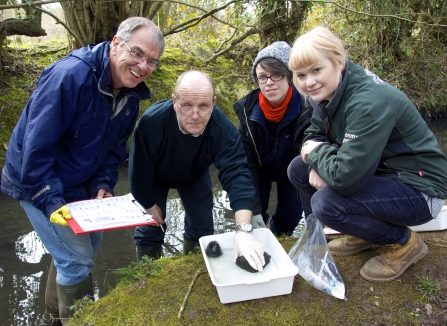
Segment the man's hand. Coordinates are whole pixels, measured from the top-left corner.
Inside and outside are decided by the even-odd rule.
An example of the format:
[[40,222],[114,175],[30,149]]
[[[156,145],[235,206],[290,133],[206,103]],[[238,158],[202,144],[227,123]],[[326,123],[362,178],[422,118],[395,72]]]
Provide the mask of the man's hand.
[[244,256],[245,258],[252,268],[259,271],[262,271],[265,264],[264,255],[264,251],[260,243],[255,239],[253,235],[243,232],[236,232],[234,239],[234,262],[240,256]]
[[325,186],[327,186],[327,183],[312,169],[311,168],[309,175],[309,184],[318,190],[324,187]]
[[113,196],[111,192],[104,189],[99,189],[95,198],[96,199],[101,199],[110,197],[114,197]]
[[67,219],[71,219],[72,217],[70,214],[68,207],[65,205],[58,209],[50,215],[50,222],[51,222],[58,225],[64,226],[68,226],[68,224],[66,221]]
[[318,142],[311,140],[309,140],[304,143],[302,148],[301,151],[302,160],[306,163],[306,159],[309,154],[313,151],[315,147],[316,147],[323,142]]
[[148,214],[152,215],[152,217],[157,223],[154,225],[158,227],[165,223],[162,217],[162,213],[160,208],[155,204],[154,206],[146,210]]
[[253,229],[264,228],[266,228],[266,226],[263,220],[263,218],[261,214],[257,214],[252,217],[252,223]]

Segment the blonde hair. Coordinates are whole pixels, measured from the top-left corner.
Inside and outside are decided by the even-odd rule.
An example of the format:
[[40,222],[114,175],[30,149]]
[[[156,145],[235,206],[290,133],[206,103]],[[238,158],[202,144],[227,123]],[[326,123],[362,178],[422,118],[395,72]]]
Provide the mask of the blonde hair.
[[[336,68],[338,62],[342,62],[344,67],[346,63],[346,58],[347,56],[343,44],[339,38],[332,33],[329,29],[319,26],[321,27],[316,27],[310,31],[302,35],[296,39],[290,53],[289,66],[291,70],[296,70],[319,62],[324,59],[329,59],[334,65]],[[294,72],[293,77],[293,81],[298,90],[298,86],[296,74]]]

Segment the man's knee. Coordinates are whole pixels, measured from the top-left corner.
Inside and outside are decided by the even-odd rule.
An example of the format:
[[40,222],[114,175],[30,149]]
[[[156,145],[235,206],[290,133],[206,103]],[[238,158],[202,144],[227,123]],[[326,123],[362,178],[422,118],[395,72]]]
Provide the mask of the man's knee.
[[137,227],[134,232],[134,238],[136,245],[147,246],[156,246],[164,244],[164,236],[166,231],[168,227],[165,222],[163,226],[165,232],[159,227],[152,226],[144,227]]

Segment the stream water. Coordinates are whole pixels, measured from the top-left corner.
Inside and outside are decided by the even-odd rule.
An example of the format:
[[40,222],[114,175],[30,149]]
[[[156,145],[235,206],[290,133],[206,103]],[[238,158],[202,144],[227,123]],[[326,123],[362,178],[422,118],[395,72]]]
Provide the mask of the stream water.
[[[25,213],[16,201],[0,192],[0,325],[36,325],[45,308],[44,299],[45,286],[51,257],[46,251],[33,229]],[[92,273],[95,286],[95,298],[97,299],[107,294],[108,290],[116,285],[117,277],[111,272],[115,269],[127,266],[135,259],[135,247],[133,239],[133,229],[122,229],[105,232],[102,244],[98,250],[94,269]],[[166,236],[166,243],[163,249],[166,256],[182,252],[183,208],[176,191],[170,191],[167,209],[167,213],[171,227]],[[234,229],[234,216],[230,208],[227,193],[223,191],[217,178],[217,171],[211,167],[214,197],[214,224],[216,233],[222,233]],[[436,135],[444,153],[447,153],[447,120],[429,121],[429,127]],[[116,195],[123,195],[129,193],[129,186],[127,180],[127,167],[121,167],[120,172],[120,178],[115,190]],[[276,201],[276,188],[273,186],[269,209],[269,214],[273,212]],[[297,235],[299,226],[293,235]]]

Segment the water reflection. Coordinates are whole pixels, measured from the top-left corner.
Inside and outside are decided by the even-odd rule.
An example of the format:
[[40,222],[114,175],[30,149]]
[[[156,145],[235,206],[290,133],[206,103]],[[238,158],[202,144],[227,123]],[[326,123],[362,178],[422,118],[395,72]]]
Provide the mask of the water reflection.
[[[25,213],[16,201],[0,192],[0,316],[2,325],[35,325],[44,309],[44,294],[49,265],[51,258],[36,235]],[[102,244],[98,250],[94,269],[92,273],[95,286],[95,298],[100,298],[116,285],[116,277],[111,271],[118,268],[129,265],[131,261],[135,261],[135,246],[133,240],[133,229],[124,229],[105,232]],[[183,248],[182,241],[184,210],[176,191],[172,190],[168,194],[167,211],[169,228],[165,237],[164,254],[168,256],[181,252]],[[214,199],[214,208],[213,215],[216,234],[234,230],[234,215],[230,207],[227,193],[223,191],[217,178],[217,171],[212,169],[212,175]],[[429,123],[430,129],[435,133],[444,153],[447,153],[447,121],[443,120]],[[127,182],[127,169],[123,167],[120,171],[120,179],[115,189],[116,195],[124,195],[129,193],[129,186]],[[274,186],[268,212],[272,214],[276,201],[276,189]],[[298,236],[300,225],[293,235]]]
[[32,263],[30,264],[35,264],[40,262],[43,255],[48,252],[35,232],[33,231],[29,233],[18,238],[15,244],[15,248],[17,257],[23,262]]

